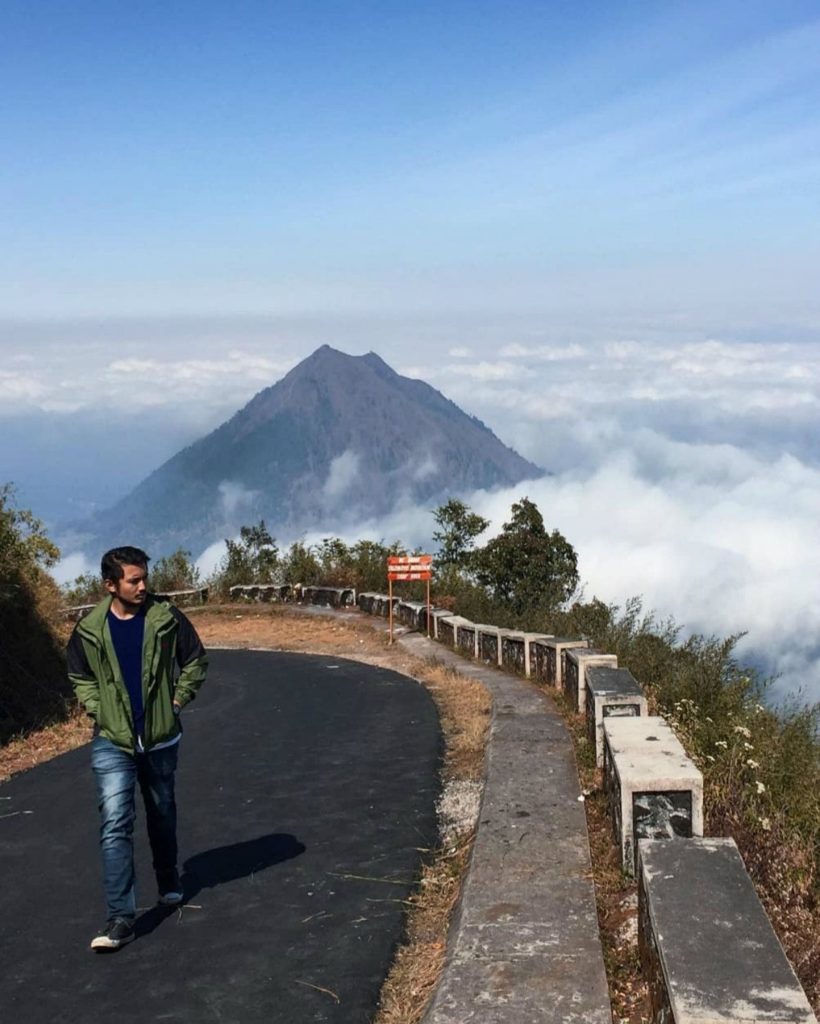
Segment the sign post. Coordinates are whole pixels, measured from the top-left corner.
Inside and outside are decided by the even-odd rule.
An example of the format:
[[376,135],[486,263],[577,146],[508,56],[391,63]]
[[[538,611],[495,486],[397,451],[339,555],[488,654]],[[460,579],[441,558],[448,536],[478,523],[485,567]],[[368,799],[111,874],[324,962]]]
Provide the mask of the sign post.
[[393,644],[393,581],[426,581],[427,635],[430,636],[430,581],[432,577],[432,555],[402,555],[398,556],[389,556],[387,562],[389,593],[389,643]]

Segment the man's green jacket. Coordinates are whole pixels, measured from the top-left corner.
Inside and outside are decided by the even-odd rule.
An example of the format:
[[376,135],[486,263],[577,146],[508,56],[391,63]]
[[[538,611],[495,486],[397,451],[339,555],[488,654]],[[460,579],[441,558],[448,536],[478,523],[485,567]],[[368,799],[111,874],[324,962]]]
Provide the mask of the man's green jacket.
[[[145,718],[144,750],[173,739],[180,734],[181,728],[173,707],[175,700],[181,707],[193,699],[205,677],[207,666],[206,652],[188,618],[173,605],[149,595],[145,605],[145,622],[142,661],[142,690]],[[117,659],[107,619],[112,597],[106,597],[76,625],[68,645],[67,654],[69,676],[78,700],[95,722],[100,734],[121,748],[133,752],[138,748],[130,699]]]

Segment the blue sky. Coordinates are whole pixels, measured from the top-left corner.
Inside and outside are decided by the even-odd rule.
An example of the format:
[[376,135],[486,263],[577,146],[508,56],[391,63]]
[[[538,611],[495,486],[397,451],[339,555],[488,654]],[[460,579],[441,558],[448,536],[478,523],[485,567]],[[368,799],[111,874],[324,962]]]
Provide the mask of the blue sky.
[[820,245],[814,228],[820,195],[820,10],[815,3],[171,3],[4,3],[0,39],[3,156],[0,315],[16,318],[224,313],[278,315],[310,312],[575,310],[654,309],[662,315],[698,304],[711,316],[727,320],[749,304],[774,323],[804,319]]
[[[0,480],[16,481],[20,500],[59,533],[61,523],[118,500],[173,452],[216,426],[324,342],[356,355],[374,349],[399,372],[426,379],[552,475],[531,487],[546,520],[576,544],[588,594],[619,602],[636,593],[689,628],[727,634],[749,629],[747,649],[782,673],[784,689],[820,694],[820,287],[820,6],[815,2],[589,2],[107,2],[6,0],[0,11]],[[346,534],[428,542],[430,510],[399,507],[389,520],[345,525]],[[470,502],[499,528],[518,492],[473,495]],[[66,540],[63,579],[90,565]],[[254,482],[230,480],[236,494]]]

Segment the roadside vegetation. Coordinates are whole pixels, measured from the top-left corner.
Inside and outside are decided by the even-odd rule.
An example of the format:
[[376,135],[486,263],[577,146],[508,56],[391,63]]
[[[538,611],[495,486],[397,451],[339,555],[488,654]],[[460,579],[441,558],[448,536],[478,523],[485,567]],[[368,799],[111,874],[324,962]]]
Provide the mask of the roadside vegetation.
[[[489,523],[456,498],[433,511],[437,549],[434,601],[476,622],[588,639],[591,645],[615,654],[644,687],[652,711],[668,719],[703,774],[707,834],[733,836],[788,954],[816,1010],[820,1008],[820,706],[795,703],[775,707],[767,695],[771,684],[736,658],[739,637],[689,636],[672,619],[658,620],[636,597],[619,606],[586,599],[580,590],[576,551],[557,530],[548,528],[535,504],[522,496],[497,536],[482,546],[478,543]],[[82,576],[61,592],[47,572],[60,555],[36,518],[16,505],[12,487],[0,487],[0,629],[4,652],[0,664],[0,765],[28,734],[59,721],[72,737],[72,704],[65,677],[62,649],[67,630],[60,608],[97,600],[103,592],[95,576]],[[151,588],[160,592],[208,585],[213,603],[226,598],[234,583],[353,585],[359,590],[384,590],[386,556],[407,550],[402,543],[364,540],[351,544],[332,536],[311,547],[299,541],[282,550],[263,522],[243,527],[237,539],[228,541],[225,558],[210,577],[202,580],[188,552],[178,551],[152,564]],[[594,815],[600,780],[588,763],[583,729],[575,729],[580,763],[589,790],[588,813]],[[611,970],[634,980],[634,949],[627,944],[620,953],[613,946]],[[423,585],[406,584],[402,593],[422,600]],[[47,754],[50,742],[38,740]]]
[[59,559],[59,551],[45,534],[42,524],[29,511],[18,508],[13,487],[5,484],[0,490],[0,747],[15,736],[66,718],[69,714],[71,693],[67,681],[61,647],[54,628],[61,602],[59,589],[47,571]]

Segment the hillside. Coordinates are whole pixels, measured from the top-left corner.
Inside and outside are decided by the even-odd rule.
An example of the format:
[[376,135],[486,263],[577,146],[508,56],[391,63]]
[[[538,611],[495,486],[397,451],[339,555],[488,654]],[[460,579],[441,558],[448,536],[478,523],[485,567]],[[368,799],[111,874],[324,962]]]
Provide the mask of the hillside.
[[479,420],[470,416],[428,384],[396,374],[375,352],[355,358],[323,345],[277,383],[258,393],[247,405],[217,429],[172,457],[112,508],[97,515],[89,525],[95,547],[105,547],[130,537],[158,555],[181,546],[197,551],[235,530],[239,525],[264,518],[272,530],[298,534],[313,528],[339,530],[344,524],[387,513],[398,503],[428,504],[446,496],[510,485],[543,475],[543,471],[506,446]]

